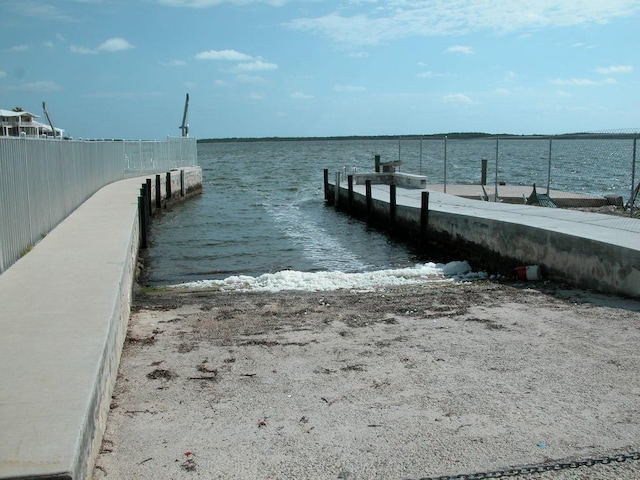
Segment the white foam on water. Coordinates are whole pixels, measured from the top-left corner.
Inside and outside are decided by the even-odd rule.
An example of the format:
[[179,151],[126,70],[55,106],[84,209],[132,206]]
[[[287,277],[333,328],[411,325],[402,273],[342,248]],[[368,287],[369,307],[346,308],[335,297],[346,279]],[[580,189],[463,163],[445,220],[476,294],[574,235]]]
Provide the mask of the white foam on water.
[[203,280],[175,285],[171,288],[195,288],[212,289],[222,291],[239,291],[272,292],[287,290],[310,291],[323,291],[343,289],[354,289],[362,291],[373,290],[388,286],[412,285],[426,283],[457,282],[466,282],[489,278],[485,272],[473,272],[469,264],[465,261],[458,261],[445,264],[426,263],[407,268],[391,269],[354,273],[347,273],[339,271],[305,272],[286,270],[275,273],[265,274],[255,277],[242,275],[229,277],[221,280]]

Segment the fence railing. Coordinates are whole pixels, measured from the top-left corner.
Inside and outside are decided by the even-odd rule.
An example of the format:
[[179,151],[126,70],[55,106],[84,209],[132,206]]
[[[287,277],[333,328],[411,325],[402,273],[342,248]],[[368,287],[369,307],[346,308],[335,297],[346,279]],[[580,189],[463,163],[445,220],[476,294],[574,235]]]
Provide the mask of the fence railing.
[[197,164],[197,147],[195,138],[169,138],[165,141],[119,141],[115,140],[81,141],[10,137],[0,137],[0,273],[4,272],[35,244],[100,188],[112,182],[126,178],[163,172],[175,168]]
[[480,184],[482,180],[482,163],[486,164],[485,177],[487,185],[494,186],[499,195],[500,185],[522,185],[531,186],[535,183],[542,194],[548,189],[597,196],[622,196],[625,213],[631,216],[638,215],[640,208],[640,162],[637,158],[637,143],[638,131],[618,131],[593,134],[546,136],[495,136],[478,138],[442,137],[411,137],[399,138],[396,152],[387,152],[386,158],[399,157],[402,163],[401,171],[425,175],[429,184],[443,184],[446,192],[446,186],[453,184]]

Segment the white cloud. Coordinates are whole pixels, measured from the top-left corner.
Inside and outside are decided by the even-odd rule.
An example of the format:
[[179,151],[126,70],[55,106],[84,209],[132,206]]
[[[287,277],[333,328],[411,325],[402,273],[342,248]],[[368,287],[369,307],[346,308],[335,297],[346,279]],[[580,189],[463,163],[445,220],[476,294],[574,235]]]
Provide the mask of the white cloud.
[[419,2],[409,2],[405,0],[391,0],[384,3],[360,3],[358,12],[350,16],[345,15],[338,10],[323,16],[296,18],[285,25],[293,29],[327,37],[340,44],[347,45],[373,45],[398,39],[413,37],[455,36],[478,32],[506,33],[511,32],[525,33],[547,27],[562,27],[605,23],[619,17],[629,17],[640,10],[640,3],[635,0],[564,0],[560,2],[549,0],[529,0],[526,4],[519,0],[426,0]]
[[44,41],[42,44],[43,47],[48,48],[53,48],[54,46],[53,42],[51,41]]
[[435,78],[444,76],[445,75],[441,73],[437,73],[430,71],[423,71],[425,72],[418,73],[415,77],[422,78]]
[[635,70],[632,66],[626,65],[619,65],[617,66],[601,67],[596,69],[597,73],[608,75],[615,74],[627,73],[631,73]]
[[1,70],[0,71],[0,78],[3,78],[7,76],[6,72],[5,72]]
[[348,55],[351,58],[368,58],[370,53],[362,51],[360,52],[353,52]]
[[334,85],[333,90],[336,92],[356,92],[365,91],[366,89],[367,88],[361,86],[347,85]]
[[450,103],[467,104],[472,103],[472,102],[471,98],[466,95],[462,94],[450,94],[445,96],[441,99],[446,103]]
[[472,54],[473,54],[473,50],[471,47],[465,46],[456,45],[451,47],[450,47],[445,50],[446,53],[459,53],[467,55]]
[[15,52],[22,52],[27,51],[31,48],[29,46],[25,44],[20,44],[22,45],[17,45],[10,48],[10,51]]
[[273,63],[265,62],[259,59],[252,62],[242,63],[235,66],[232,70],[232,72],[237,73],[248,72],[265,71],[269,71],[278,69],[278,65]]
[[24,16],[56,21],[71,21],[72,17],[64,13],[50,2],[44,2],[32,0],[28,1],[13,2],[8,8],[16,13]]
[[254,59],[252,56],[233,50],[210,50],[201,52],[195,55],[195,58],[203,60],[214,60],[237,61],[245,61]]
[[109,53],[123,51],[134,48],[134,46],[125,39],[120,37],[115,37],[105,41],[96,48],[91,48],[82,46],[70,45],[70,52],[78,54],[88,54]]
[[555,79],[549,80],[549,83],[555,85],[587,86],[596,86],[616,84],[617,83],[615,79],[608,77],[601,80],[595,80],[582,78],[560,79]]
[[224,4],[229,4],[243,6],[254,4],[268,4],[274,6],[281,6],[288,2],[285,0],[155,0],[158,4],[171,7],[196,8],[204,8],[216,6]]
[[169,67],[179,67],[186,66],[186,62],[182,60],[170,60],[172,61],[160,62],[161,67],[162,66]]
[[114,52],[123,51],[133,48],[135,47],[125,39],[120,37],[116,37],[107,40],[100,45],[97,49],[98,52]]
[[291,93],[290,97],[294,99],[301,99],[303,100],[315,98],[312,95],[306,94],[302,92],[294,92],[292,93]]

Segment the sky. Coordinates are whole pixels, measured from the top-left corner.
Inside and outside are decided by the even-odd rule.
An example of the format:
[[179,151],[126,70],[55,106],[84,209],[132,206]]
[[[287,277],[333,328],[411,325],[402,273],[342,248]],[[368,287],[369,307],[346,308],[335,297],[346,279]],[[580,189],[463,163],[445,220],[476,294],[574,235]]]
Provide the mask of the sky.
[[162,139],[179,135],[186,95],[190,96],[188,119],[190,136],[201,138],[439,134],[450,132],[476,132],[519,134],[543,134],[640,130],[640,0],[353,0],[0,0],[0,109],[20,107],[45,119],[41,102],[45,102],[55,126],[74,138]]

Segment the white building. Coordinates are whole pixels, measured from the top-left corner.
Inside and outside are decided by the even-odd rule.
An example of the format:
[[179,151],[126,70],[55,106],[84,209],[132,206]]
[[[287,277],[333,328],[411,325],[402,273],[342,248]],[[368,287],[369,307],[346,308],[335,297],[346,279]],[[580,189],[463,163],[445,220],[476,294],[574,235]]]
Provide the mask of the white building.
[[[35,120],[38,116],[26,111],[17,111],[0,109],[0,136],[17,136],[40,137],[44,136],[53,137],[51,126],[42,123]],[[64,129],[56,128],[56,137],[62,137],[64,133]]]

